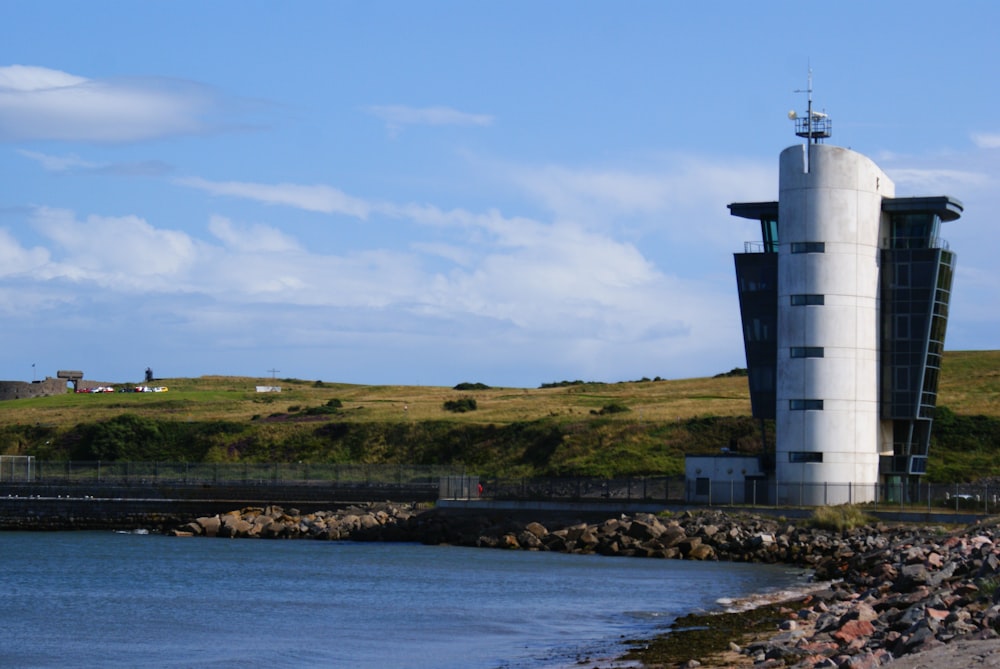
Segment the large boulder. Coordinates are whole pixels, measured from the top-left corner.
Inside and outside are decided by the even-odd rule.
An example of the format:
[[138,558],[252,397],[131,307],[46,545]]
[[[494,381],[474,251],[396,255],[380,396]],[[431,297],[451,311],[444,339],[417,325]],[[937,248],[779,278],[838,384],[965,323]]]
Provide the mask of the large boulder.
[[210,517],[203,517],[197,518],[195,522],[201,527],[201,534],[208,537],[217,537],[222,522],[218,516],[212,516]]

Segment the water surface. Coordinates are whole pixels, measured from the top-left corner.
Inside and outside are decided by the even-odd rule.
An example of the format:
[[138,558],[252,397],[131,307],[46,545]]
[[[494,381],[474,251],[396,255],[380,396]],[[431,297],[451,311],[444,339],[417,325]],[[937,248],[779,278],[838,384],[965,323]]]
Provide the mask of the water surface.
[[0,651],[1,667],[377,667],[381,669],[520,669],[571,665],[582,658],[614,656],[622,639],[652,636],[684,612],[713,607],[718,599],[787,587],[800,580],[802,572],[770,566],[609,557],[403,544],[181,538],[101,532],[11,533],[0,533],[0,625],[4,638]]

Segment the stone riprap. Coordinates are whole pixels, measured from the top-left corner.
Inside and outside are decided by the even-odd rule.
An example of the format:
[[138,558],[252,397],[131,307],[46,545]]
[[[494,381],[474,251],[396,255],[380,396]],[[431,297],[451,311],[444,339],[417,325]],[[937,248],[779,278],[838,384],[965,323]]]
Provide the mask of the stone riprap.
[[995,520],[952,531],[937,527],[873,525],[845,531],[831,531],[758,515],[731,515],[716,511],[684,512],[668,518],[649,514],[623,515],[597,522],[555,520],[526,521],[501,514],[456,514],[441,510],[418,511],[410,505],[383,503],[305,514],[277,507],[249,508],[217,516],[199,518],[176,529],[173,534],[224,537],[300,538],[367,541],[411,541],[438,544],[644,557],[790,564],[810,568],[825,587],[786,607],[786,619],[773,636],[734,648],[740,665],[760,667],[876,667],[905,655],[926,651],[951,642],[1000,638],[1000,530]]

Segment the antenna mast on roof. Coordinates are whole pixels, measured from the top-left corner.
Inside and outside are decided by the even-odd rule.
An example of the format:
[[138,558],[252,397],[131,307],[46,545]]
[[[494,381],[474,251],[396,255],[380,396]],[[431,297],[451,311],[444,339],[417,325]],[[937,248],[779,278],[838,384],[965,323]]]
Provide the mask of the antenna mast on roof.
[[807,92],[807,113],[805,118],[801,118],[795,110],[791,110],[788,114],[789,119],[795,121],[795,127],[796,135],[807,139],[807,173],[811,164],[812,144],[819,143],[819,140],[829,138],[832,133],[832,122],[828,115],[824,112],[813,111],[812,104],[812,71],[811,66],[808,71],[808,86],[806,90],[798,89],[792,92],[798,93]]

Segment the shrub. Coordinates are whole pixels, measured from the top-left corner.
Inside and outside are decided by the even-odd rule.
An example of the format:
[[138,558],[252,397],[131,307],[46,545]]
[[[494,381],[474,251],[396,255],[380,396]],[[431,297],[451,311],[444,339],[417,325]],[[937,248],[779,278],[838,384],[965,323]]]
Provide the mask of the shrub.
[[464,382],[456,385],[453,389],[462,391],[483,390],[487,390],[491,387],[482,383],[472,383]]
[[626,406],[619,403],[612,403],[603,406],[600,410],[592,410],[591,413],[595,415],[607,415],[628,412],[631,410]]
[[572,386],[577,385],[585,385],[585,381],[579,380],[572,381],[565,380],[557,382],[543,383],[539,386],[543,389],[550,388],[556,388]]
[[327,405],[322,405],[317,407],[310,407],[304,410],[303,414],[307,416],[327,415],[339,413],[339,408]]
[[872,519],[864,513],[863,509],[857,505],[843,504],[845,505],[817,507],[808,522],[811,527],[833,531],[844,531],[867,525],[872,523]]
[[448,411],[459,413],[477,410],[477,403],[475,399],[471,398],[461,398],[457,400],[448,400],[443,403],[443,408]]

